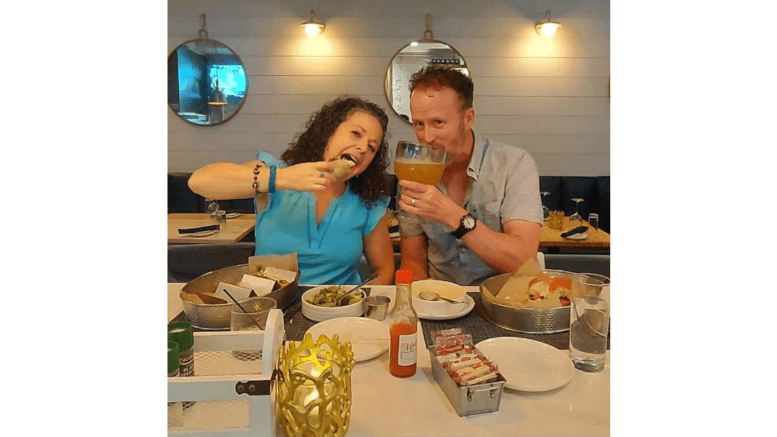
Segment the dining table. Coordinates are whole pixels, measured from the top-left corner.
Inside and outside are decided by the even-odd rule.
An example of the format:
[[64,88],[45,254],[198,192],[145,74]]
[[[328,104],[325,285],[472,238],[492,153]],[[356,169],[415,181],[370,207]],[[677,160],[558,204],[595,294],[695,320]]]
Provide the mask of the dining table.
[[580,222],[573,224],[570,223],[569,217],[563,217],[562,229],[553,229],[548,226],[548,220],[543,223],[540,233],[540,237],[539,250],[545,252],[553,252],[559,249],[565,249],[565,251],[575,250],[598,249],[610,249],[610,234],[601,229],[595,229],[584,219],[581,225],[589,227],[584,234],[578,234],[569,238],[562,237],[561,234],[577,226],[581,226]]
[[232,213],[227,213],[226,226],[222,226],[217,232],[208,232],[201,234],[180,234],[179,229],[195,228],[204,226],[215,225],[216,221],[212,219],[209,213],[169,213],[168,218],[168,245],[177,244],[234,244],[240,241],[254,230],[256,222],[256,214]]
[[[523,338],[547,344],[568,355],[569,336],[567,332],[548,334],[525,334],[498,327],[486,319],[480,299],[480,291],[478,286],[464,286],[466,293],[475,303],[470,311],[456,318],[443,320],[419,319],[418,327],[417,371],[412,377],[396,378],[389,373],[389,352],[367,360],[357,362],[352,372],[352,397],[351,418],[347,435],[358,436],[567,436],[610,436],[610,362],[609,339],[604,370],[597,373],[587,373],[575,368],[571,379],[562,386],[546,391],[521,391],[505,387],[502,392],[498,411],[467,416],[459,416],[432,374],[431,357],[427,350],[435,331],[452,327],[461,327],[472,336],[473,345],[491,338]],[[318,323],[308,319],[300,311],[299,295],[315,285],[300,285],[297,300],[284,309],[284,328],[286,341],[301,341],[308,330]],[[168,321],[185,319],[179,294],[184,283],[168,283]],[[371,295],[386,295],[393,300],[396,286],[372,286],[367,289]],[[389,321],[384,320],[387,332]]]

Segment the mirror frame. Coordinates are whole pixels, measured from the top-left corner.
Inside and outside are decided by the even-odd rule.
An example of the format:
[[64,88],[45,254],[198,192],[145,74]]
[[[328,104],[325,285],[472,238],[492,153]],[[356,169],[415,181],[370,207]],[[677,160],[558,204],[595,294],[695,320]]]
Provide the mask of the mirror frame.
[[[409,119],[405,119],[401,113],[395,108],[393,100],[394,89],[390,87],[393,81],[391,74],[393,64],[398,55],[404,50],[411,46],[412,42],[399,49],[389,61],[386,71],[384,83],[384,93],[389,105],[398,117],[407,123],[412,125],[412,121],[410,119],[410,114],[406,114]],[[425,38],[420,40],[414,41],[420,44],[425,43],[443,44],[451,50],[460,58],[464,65],[459,64],[460,68],[466,69],[467,76],[471,77],[471,70],[464,56],[455,48],[446,42],[430,38]],[[405,85],[409,87],[409,76],[407,82]],[[429,58],[424,66],[429,65]],[[408,103],[408,113],[409,111],[409,101]]]
[[[217,126],[225,123],[233,118],[243,107],[248,96],[249,87],[248,74],[244,63],[238,54],[227,45],[219,41],[205,37],[206,38],[196,38],[188,40],[180,44],[173,49],[168,56],[168,108],[172,111],[180,118],[188,123],[193,125],[206,127],[211,126]],[[172,106],[170,99],[170,86],[172,86],[170,75],[170,64],[171,58],[174,53],[177,53],[180,48],[190,43],[203,42],[203,41],[214,44],[229,50],[240,63],[240,65],[244,72],[246,77],[245,95],[242,99],[238,107],[221,121],[216,123],[200,124],[191,121],[181,115],[180,110],[176,111]]]

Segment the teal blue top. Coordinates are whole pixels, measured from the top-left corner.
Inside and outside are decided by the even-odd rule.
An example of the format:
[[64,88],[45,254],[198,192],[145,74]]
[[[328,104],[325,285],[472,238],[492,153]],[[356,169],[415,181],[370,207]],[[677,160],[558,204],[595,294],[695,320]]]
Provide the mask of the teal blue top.
[[[300,284],[358,284],[362,279],[356,270],[363,250],[363,237],[372,232],[381,218],[385,215],[389,200],[387,196],[381,198],[369,209],[362,199],[350,189],[350,184],[342,196],[332,199],[320,224],[316,224],[316,198],[311,192],[279,191],[271,194],[266,208],[258,214],[255,232],[256,242],[256,255],[297,253],[298,263],[300,270]],[[285,163],[264,152],[258,152],[257,157],[269,166],[286,167]]]

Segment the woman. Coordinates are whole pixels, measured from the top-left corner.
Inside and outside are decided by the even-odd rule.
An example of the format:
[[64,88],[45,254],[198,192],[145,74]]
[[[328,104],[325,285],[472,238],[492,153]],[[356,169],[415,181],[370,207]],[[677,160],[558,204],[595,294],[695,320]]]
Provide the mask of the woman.
[[189,181],[190,188],[196,193],[211,199],[234,199],[258,196],[256,200],[263,210],[258,212],[255,233],[257,255],[297,253],[301,284],[355,284],[361,282],[356,267],[363,252],[373,272],[380,272],[375,284],[392,284],[394,272],[393,252],[388,231],[386,212],[389,188],[385,172],[388,162],[386,135],[388,119],[384,111],[377,105],[356,97],[342,97],[326,104],[309,119],[305,130],[279,160],[264,152],[258,152],[256,160],[244,164],[218,163],[209,164],[193,173]]

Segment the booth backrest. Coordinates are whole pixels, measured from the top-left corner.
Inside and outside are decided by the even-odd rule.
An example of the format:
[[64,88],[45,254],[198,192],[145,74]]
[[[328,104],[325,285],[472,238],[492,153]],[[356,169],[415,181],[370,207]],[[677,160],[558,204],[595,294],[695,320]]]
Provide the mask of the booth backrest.
[[610,233],[610,176],[588,177],[562,176],[540,176],[540,191],[545,191],[551,193],[544,197],[543,202],[550,210],[562,210],[567,217],[575,212],[575,203],[571,198],[582,198],[586,200],[579,205],[579,212],[586,221],[589,213],[599,213],[600,229]]

